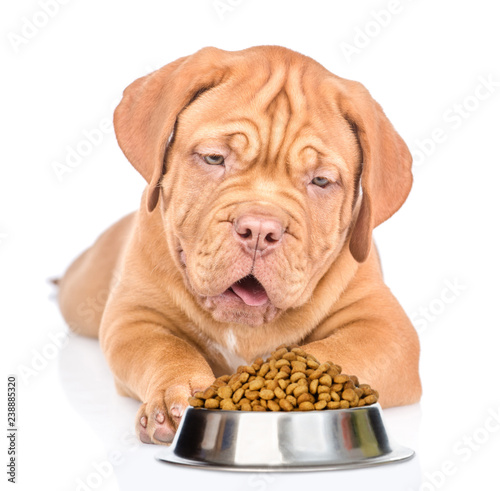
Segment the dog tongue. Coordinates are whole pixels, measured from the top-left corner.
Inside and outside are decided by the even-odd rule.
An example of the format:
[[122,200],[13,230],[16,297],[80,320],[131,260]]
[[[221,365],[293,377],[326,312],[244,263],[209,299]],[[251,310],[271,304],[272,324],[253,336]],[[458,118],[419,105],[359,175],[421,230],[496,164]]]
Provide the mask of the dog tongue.
[[250,275],[240,280],[232,285],[231,288],[235,294],[241,298],[244,302],[246,304],[250,306],[260,306],[266,303],[268,299],[267,293],[263,287],[254,276]]

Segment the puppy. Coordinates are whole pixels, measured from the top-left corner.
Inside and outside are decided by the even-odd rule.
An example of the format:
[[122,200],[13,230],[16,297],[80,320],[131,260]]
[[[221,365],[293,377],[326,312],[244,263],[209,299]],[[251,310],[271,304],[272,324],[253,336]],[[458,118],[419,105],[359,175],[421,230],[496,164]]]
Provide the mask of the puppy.
[[279,46],[261,46],[231,53],[210,47],[174,62],[130,84],[115,112],[114,123],[118,142],[128,160],[148,182],[138,211],[126,217],[104,232],[69,268],[60,282],[59,299],[62,312],[71,329],[89,336],[98,336],[120,394],[143,401],[135,421],[139,438],[146,443],[170,443],[191,394],[210,385],[216,375],[233,372],[237,366],[267,355],[280,344],[298,344],[322,361],[331,360],[380,391],[380,402],[384,407],[414,403],[421,397],[418,336],[402,308],[383,281],[378,256],[372,241],[372,229],[390,217],[404,203],[412,184],[410,151],[363,85],[335,76],[312,59]]

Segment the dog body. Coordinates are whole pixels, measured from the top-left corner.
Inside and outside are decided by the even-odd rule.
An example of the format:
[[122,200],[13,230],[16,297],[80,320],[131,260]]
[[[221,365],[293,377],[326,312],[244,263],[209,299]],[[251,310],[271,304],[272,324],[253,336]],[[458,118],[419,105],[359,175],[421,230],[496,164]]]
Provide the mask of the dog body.
[[169,443],[187,403],[187,397],[211,384],[215,376],[233,372],[237,366],[267,355],[279,345],[298,343],[321,360],[331,360],[379,390],[383,406],[406,404],[419,400],[421,391],[418,370],[419,344],[415,329],[383,281],[376,248],[372,247],[372,229],[399,209],[411,187],[411,159],[407,147],[362,85],[336,77],[311,59],[280,47],[258,47],[234,53],[208,48],[170,64],[128,86],[114,116],[118,141],[126,156],[148,182],[139,210],[112,226],[68,270],[60,284],[60,306],[71,328],[86,335],[98,336],[120,393],[143,401],[135,424],[142,442]]

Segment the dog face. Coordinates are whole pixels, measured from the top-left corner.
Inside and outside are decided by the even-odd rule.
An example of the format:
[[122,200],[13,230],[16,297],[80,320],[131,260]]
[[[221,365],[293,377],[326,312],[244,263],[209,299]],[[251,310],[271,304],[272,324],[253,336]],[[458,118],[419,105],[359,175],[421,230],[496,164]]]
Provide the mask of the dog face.
[[252,325],[270,321],[280,312],[308,300],[317,282],[343,244],[351,218],[354,193],[361,157],[356,137],[347,121],[342,116],[333,114],[325,121],[315,112],[304,111],[300,108],[321,103],[314,98],[313,80],[307,80],[303,88],[289,81],[290,73],[283,71],[267,79],[269,74],[248,69],[217,90],[205,92],[180,115],[167,164],[168,172],[162,184],[165,194],[171,194],[165,213],[166,227],[176,238],[180,259],[189,287],[204,308],[209,309],[218,321],[239,322]]
[[[160,206],[172,255],[194,297],[217,321],[255,325],[270,322],[283,311],[300,306],[309,300],[318,282],[333,262],[348,239],[355,260],[364,261],[370,249],[372,228],[392,214],[403,202],[411,184],[409,151],[363,86],[337,78],[314,61],[291,51],[275,47],[259,47],[231,54],[210,48],[174,63],[131,85],[115,115],[115,125],[119,142],[126,155],[150,183],[147,208],[153,213],[161,194]],[[357,200],[360,178],[363,186],[363,200]]]

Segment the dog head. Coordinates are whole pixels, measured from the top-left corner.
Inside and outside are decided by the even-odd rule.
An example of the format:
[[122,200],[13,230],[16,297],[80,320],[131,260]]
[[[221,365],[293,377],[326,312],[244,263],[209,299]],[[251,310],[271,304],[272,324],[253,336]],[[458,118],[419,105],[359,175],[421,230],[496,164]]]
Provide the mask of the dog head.
[[411,157],[407,147],[377,104],[361,84],[337,77],[312,59],[281,47],[263,46],[235,52],[206,48],[188,57],[182,58],[131,84],[125,91],[114,120],[118,142],[128,159],[148,182],[146,205],[149,213],[162,213],[169,247],[189,289],[203,308],[211,312],[217,321],[258,325],[272,321],[281,311],[300,306],[309,300],[318,282],[332,264],[347,240],[355,261],[362,262],[370,255],[372,229],[387,219],[403,204],[411,187]]

